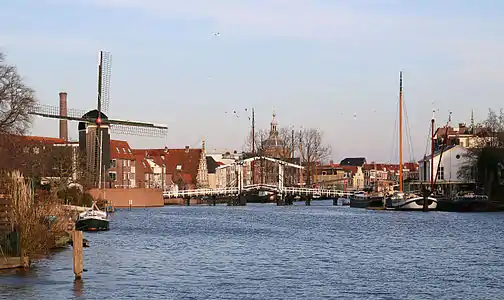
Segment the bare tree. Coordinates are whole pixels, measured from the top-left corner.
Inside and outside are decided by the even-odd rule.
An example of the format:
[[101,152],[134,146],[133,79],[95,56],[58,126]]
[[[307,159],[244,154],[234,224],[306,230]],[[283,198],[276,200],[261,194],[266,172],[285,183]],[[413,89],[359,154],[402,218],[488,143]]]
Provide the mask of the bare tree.
[[465,161],[464,165],[460,169],[458,175],[463,178],[469,181],[475,181],[478,186],[484,189],[489,198],[501,199],[504,194],[504,113],[501,108],[499,115],[490,109],[486,120],[482,122],[473,128],[473,134],[475,134],[475,145],[468,149],[467,153],[464,155]]
[[299,133],[301,160],[303,166],[305,167],[304,172],[305,181],[307,185],[313,184],[313,176],[315,173],[316,166],[324,161],[329,157],[331,153],[331,149],[329,145],[324,145],[323,140],[323,133],[318,129],[303,129]]
[[33,90],[25,85],[15,66],[5,63],[4,55],[0,52],[0,134],[24,134],[31,123],[31,117],[29,113],[37,103]]

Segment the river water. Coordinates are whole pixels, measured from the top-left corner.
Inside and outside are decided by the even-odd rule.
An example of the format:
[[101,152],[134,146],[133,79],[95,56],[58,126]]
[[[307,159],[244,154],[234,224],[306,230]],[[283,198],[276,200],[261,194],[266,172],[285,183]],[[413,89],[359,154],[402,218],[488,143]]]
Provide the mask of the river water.
[[333,207],[330,201],[320,201],[309,207],[301,205],[286,207],[256,204],[243,207],[169,207],[150,209],[119,210],[112,218],[110,232],[84,233],[91,246],[84,250],[86,272],[82,283],[75,283],[73,279],[71,248],[54,254],[50,258],[38,261],[32,270],[0,273],[0,299],[294,299],[504,299],[504,241],[502,234],[504,227],[504,214],[494,213],[467,214],[436,212],[429,213],[372,211],[347,207]]

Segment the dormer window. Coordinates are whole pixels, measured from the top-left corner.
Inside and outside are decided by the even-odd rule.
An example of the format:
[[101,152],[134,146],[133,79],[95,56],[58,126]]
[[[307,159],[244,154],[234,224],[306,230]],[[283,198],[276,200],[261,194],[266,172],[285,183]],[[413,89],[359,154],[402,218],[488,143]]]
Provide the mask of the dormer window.
[[116,145],[116,149],[117,153],[120,153],[120,151],[118,147]]
[[128,148],[129,155],[130,154],[132,154],[132,152],[130,148]]
[[122,148],[124,154],[126,154],[127,153],[125,148]]

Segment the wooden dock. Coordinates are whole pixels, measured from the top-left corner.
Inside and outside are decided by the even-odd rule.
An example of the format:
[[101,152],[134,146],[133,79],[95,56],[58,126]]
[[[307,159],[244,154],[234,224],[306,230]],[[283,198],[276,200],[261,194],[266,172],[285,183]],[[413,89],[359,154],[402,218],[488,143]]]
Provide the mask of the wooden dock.
[[25,267],[29,266],[29,262],[27,258],[23,259],[22,257],[0,257],[0,270],[4,269],[8,269],[25,268]]

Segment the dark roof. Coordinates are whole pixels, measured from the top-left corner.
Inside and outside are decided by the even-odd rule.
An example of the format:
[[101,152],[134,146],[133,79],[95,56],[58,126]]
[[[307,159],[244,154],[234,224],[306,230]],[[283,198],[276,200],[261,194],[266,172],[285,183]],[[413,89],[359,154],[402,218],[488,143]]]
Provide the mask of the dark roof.
[[340,163],[340,166],[358,166],[362,167],[365,164],[366,160],[364,157],[359,157],[355,158],[347,158],[343,159]]
[[216,173],[216,169],[219,165],[212,156],[208,156],[206,157],[208,173],[212,174]]
[[[450,146],[445,146],[445,148],[444,149],[440,149],[434,152],[434,157],[435,157],[441,154],[442,151],[445,152],[452,149],[458,145],[448,145]],[[431,154],[428,154],[421,160],[418,162],[421,163],[425,161],[425,160],[430,161],[431,157]]]

